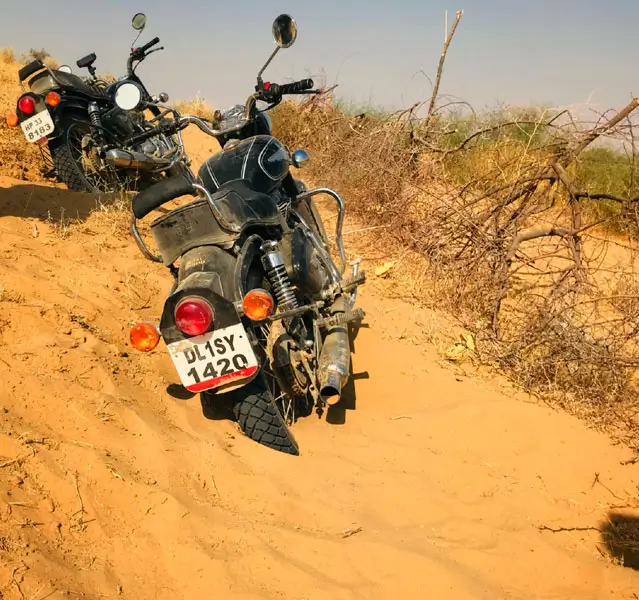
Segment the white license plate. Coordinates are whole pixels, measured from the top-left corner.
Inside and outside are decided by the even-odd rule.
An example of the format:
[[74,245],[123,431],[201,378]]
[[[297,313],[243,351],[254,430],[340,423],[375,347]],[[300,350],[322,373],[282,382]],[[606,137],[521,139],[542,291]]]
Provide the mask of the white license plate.
[[47,109],[41,112],[40,112],[21,123],[22,130],[28,142],[33,143],[54,132],[54,123]]
[[202,392],[235,381],[250,377],[258,370],[258,362],[242,323],[166,345],[184,387],[193,392]]

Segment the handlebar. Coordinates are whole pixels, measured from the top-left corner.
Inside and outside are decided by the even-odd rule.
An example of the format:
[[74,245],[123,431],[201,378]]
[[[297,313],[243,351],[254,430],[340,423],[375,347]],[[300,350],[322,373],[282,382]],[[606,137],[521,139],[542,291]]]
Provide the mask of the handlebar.
[[133,70],[133,62],[137,60],[142,61],[147,55],[147,51],[153,46],[159,43],[161,38],[156,37],[149,42],[141,47],[132,49],[131,53],[127,61],[127,75],[131,77]]
[[149,42],[141,47],[136,50],[142,54],[143,54],[153,46],[160,42],[160,37],[156,37]]
[[[215,127],[219,121],[213,120],[210,125],[203,119],[192,115],[181,115],[174,109],[170,110],[175,114],[176,118],[173,124],[142,133],[130,138],[129,143],[139,143],[159,133],[171,134],[180,131],[193,124],[206,134],[214,137],[225,135],[241,130],[250,120],[257,101],[260,100],[277,104],[281,101],[283,94],[291,94],[306,93],[314,87],[313,79],[306,79],[286,84],[269,84],[267,88],[250,95],[245,105],[243,117],[238,124],[230,128],[222,130]],[[309,93],[319,93],[318,89]]]
[[267,102],[278,103],[282,100],[282,95],[293,94],[302,94],[306,93],[313,88],[314,84],[313,79],[306,79],[286,84],[266,83],[260,85],[261,82],[258,83],[258,87],[256,89],[259,95],[259,99],[263,100]]
[[144,59],[146,54],[149,49],[160,42],[160,37],[156,37],[149,42],[141,47],[132,49],[129,59],[129,63],[135,60],[140,60]]
[[314,83],[312,79],[306,79],[295,82],[286,84],[279,85],[279,90],[282,95],[291,94],[295,94],[304,91],[312,89],[314,87]]

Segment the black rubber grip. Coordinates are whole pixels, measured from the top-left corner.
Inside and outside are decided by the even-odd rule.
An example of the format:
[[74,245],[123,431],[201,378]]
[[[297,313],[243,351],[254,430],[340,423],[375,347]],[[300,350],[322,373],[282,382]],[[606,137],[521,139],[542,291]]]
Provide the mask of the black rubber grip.
[[190,182],[182,175],[177,175],[163,180],[144,190],[135,196],[132,202],[132,209],[134,216],[138,219],[142,219],[155,209],[172,200],[184,195],[194,195],[195,191]]
[[144,53],[145,52],[153,46],[160,42],[160,38],[159,37],[155,37],[155,38],[140,48],[139,49],[140,53]]
[[40,70],[44,68],[43,63],[39,60],[35,60],[23,67],[19,71],[19,79],[21,82],[28,78],[31,75]]
[[314,83],[312,79],[306,79],[288,84],[281,84],[279,87],[279,91],[281,95],[288,94],[293,94],[304,91],[312,89],[314,87]]

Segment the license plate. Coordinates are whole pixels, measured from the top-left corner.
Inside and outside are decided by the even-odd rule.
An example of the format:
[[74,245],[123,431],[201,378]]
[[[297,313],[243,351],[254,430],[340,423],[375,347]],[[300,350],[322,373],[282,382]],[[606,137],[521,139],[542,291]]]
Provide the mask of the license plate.
[[258,370],[258,362],[242,323],[225,328],[166,345],[184,387],[193,392],[202,392],[235,381],[250,377]]
[[41,112],[40,112],[21,123],[22,130],[28,142],[33,143],[54,132],[54,123],[47,109]]

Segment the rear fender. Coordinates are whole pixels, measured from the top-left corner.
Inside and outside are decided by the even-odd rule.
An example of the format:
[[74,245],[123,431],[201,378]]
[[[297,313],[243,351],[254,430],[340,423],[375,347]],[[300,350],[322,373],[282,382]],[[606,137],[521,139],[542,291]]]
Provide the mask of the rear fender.
[[89,119],[88,112],[88,103],[80,99],[63,96],[62,103],[52,111],[50,108],[55,125],[55,129],[53,134],[49,136],[49,140],[54,143],[65,141],[65,135],[70,125],[79,122],[88,123]]
[[163,338],[167,344],[180,341],[189,337],[178,329],[175,323],[175,308],[183,298],[190,296],[200,296],[209,302],[213,308],[214,314],[214,329],[222,329],[240,323],[241,319],[233,302],[224,297],[222,288],[221,279],[217,272],[194,272],[186,277],[177,287],[175,291],[166,299],[160,323],[160,330]]
[[[197,380],[186,387],[193,392],[224,393],[245,386],[259,374],[262,366],[258,345],[250,327],[247,327],[238,313],[233,302],[222,295],[221,276],[215,272],[193,272],[184,279],[166,300],[160,324],[160,331],[167,346],[172,345],[168,350],[172,354],[184,352],[184,357],[189,355],[188,343],[183,346],[180,342],[190,338],[177,328],[174,317],[176,305],[186,296],[198,296],[205,299],[211,304],[214,313],[213,330],[224,336],[224,330],[230,327],[241,325],[257,359],[257,367],[253,366],[234,376],[229,373],[226,377],[219,367],[229,367],[229,357],[217,355],[217,338],[214,344],[215,350],[208,348],[215,353],[212,357],[206,352],[191,353],[187,359],[201,374],[203,369],[214,368],[217,372],[216,377],[221,376],[213,386],[209,383],[206,387]],[[231,334],[231,339],[237,334],[242,335],[235,327],[235,334]]]
[[160,323],[160,331],[167,345],[188,338],[175,325],[175,308],[182,298],[191,295],[197,295],[207,300],[214,309],[214,327],[219,330],[239,323],[243,324],[255,353],[259,356],[259,346],[247,319],[240,316],[236,308],[236,303],[241,300],[243,290],[237,279],[237,266],[239,261],[231,254],[216,246],[202,246],[185,253],[181,259],[178,274],[178,284],[172,294],[166,299]]

